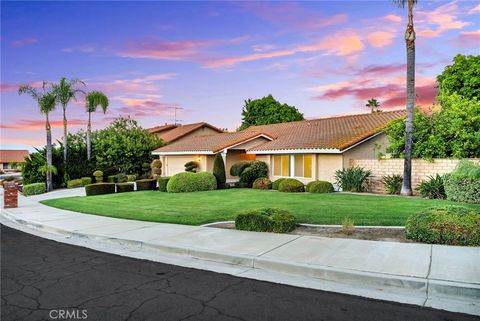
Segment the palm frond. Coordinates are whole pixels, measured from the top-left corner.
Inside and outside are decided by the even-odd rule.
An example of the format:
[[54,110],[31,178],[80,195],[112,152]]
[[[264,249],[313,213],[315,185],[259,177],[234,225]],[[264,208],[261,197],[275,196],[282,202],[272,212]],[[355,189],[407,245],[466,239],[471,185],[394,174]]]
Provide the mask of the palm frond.
[[86,97],[86,111],[89,112],[95,112],[97,108],[97,107],[101,107],[104,114],[106,113],[109,103],[107,96],[103,93],[99,91],[93,91],[89,93],[88,93]]

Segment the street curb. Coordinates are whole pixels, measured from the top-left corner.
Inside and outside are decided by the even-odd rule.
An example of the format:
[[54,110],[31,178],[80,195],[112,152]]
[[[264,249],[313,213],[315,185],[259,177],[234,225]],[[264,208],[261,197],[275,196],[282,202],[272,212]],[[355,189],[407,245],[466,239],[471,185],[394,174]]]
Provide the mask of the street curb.
[[[372,290],[389,292],[401,291],[406,292],[415,297],[424,297],[423,306],[430,300],[435,299],[451,300],[456,302],[463,301],[467,304],[471,302],[478,302],[480,298],[480,284],[474,284],[454,282],[417,277],[409,277],[379,273],[366,272],[350,269],[344,269],[312,264],[304,264],[262,257],[263,253],[257,256],[237,254],[217,251],[214,252],[199,248],[181,246],[163,241],[143,241],[124,239],[98,234],[82,233],[53,227],[48,224],[25,220],[2,208],[2,218],[25,227],[42,232],[59,236],[69,239],[79,245],[94,242],[97,248],[111,249],[117,253],[134,252],[143,252],[161,257],[166,256],[176,256],[182,259],[190,258],[203,261],[220,263],[259,270],[269,273],[276,273],[290,275],[296,277],[306,277],[321,281],[334,282],[344,286],[363,287],[368,291]],[[477,303],[470,311],[455,311],[480,315],[480,307]]]

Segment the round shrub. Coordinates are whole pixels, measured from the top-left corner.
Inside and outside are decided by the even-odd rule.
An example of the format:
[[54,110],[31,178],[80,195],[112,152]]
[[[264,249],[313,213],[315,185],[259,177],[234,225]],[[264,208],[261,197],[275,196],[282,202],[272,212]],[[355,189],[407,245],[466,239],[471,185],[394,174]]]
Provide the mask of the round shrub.
[[329,182],[325,181],[315,181],[308,183],[306,187],[306,191],[312,193],[331,193],[335,190],[334,189],[333,185]]
[[272,183],[272,189],[276,190],[280,189],[279,188],[280,183],[284,181],[286,179],[284,178],[280,178],[276,180]]
[[46,188],[45,183],[31,183],[33,184],[24,185],[22,191],[24,196],[42,194],[46,192]]
[[171,177],[167,184],[167,192],[173,193],[186,192],[206,191],[211,190],[215,190],[217,187],[217,182],[215,177],[213,174],[206,172],[195,173],[189,172],[183,172],[175,175]]
[[271,208],[264,208],[266,209],[253,210],[240,214],[235,218],[235,228],[239,230],[255,231],[260,232],[267,232],[284,233],[293,231],[296,226],[296,218],[286,210]]
[[142,179],[136,181],[137,189],[137,191],[146,190],[156,190],[156,186],[157,182],[155,179]]
[[82,186],[84,186],[88,185],[92,183],[92,178],[90,177],[83,177],[81,178],[82,184]]
[[111,183],[115,183],[116,181],[116,175],[111,175],[107,177],[107,182]]
[[455,170],[445,177],[444,184],[445,191],[448,199],[454,201],[480,204],[480,163],[476,164],[470,161],[462,160],[457,166]]
[[249,161],[240,161],[242,162],[238,162],[232,165],[230,169],[230,175],[233,176],[240,176],[244,169],[250,166],[251,162]]
[[115,175],[115,182],[119,183],[123,183],[128,181],[127,175],[123,173],[118,173],[120,174]]
[[129,174],[128,176],[127,174],[127,182],[135,182],[137,178],[137,175],[133,174]]
[[196,173],[198,169],[199,165],[199,163],[195,161],[189,161],[184,165],[186,173],[187,172],[191,172]]
[[406,237],[413,240],[421,242],[429,243],[453,245],[459,245],[480,246],[480,213],[472,209],[459,206],[447,206],[445,207],[433,207],[412,215],[407,220],[405,230]]
[[252,187],[255,189],[271,189],[272,187],[272,183],[269,179],[264,177],[265,178],[259,178],[254,181]]
[[243,170],[240,175],[240,182],[246,183],[249,187],[251,187],[253,183],[257,178],[268,177],[268,166],[265,162],[261,161],[253,161],[250,166],[249,166]]
[[281,192],[304,192],[305,190],[304,184],[300,181],[296,179],[290,178],[283,180],[279,185],[279,189],[277,189]]
[[67,181],[67,188],[75,188],[82,187],[82,179],[75,179]]
[[86,196],[90,196],[106,194],[110,194],[115,193],[115,184],[113,183],[94,183],[96,184],[85,185]]
[[130,182],[126,182],[122,183],[117,183],[116,185],[116,189],[117,193],[128,192],[133,192],[134,190],[134,184]]
[[170,177],[159,177],[158,180],[158,185],[159,191],[163,192],[167,192],[167,186],[168,182],[170,179]]
[[99,170],[97,170],[93,172],[93,176],[95,177],[95,181],[98,183],[103,181],[103,172]]

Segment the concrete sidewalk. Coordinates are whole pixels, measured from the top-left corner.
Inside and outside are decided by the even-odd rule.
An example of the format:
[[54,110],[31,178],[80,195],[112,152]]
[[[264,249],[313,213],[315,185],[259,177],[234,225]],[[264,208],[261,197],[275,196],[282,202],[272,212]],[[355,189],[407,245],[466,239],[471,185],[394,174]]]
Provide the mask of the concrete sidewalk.
[[144,222],[83,214],[47,207],[37,202],[41,199],[84,195],[83,188],[54,192],[29,198],[19,197],[19,208],[2,210],[2,224],[59,241],[88,247],[111,253],[220,272],[251,278],[305,287],[352,294],[473,314],[480,315],[480,248],[356,240],[228,230],[215,228]]

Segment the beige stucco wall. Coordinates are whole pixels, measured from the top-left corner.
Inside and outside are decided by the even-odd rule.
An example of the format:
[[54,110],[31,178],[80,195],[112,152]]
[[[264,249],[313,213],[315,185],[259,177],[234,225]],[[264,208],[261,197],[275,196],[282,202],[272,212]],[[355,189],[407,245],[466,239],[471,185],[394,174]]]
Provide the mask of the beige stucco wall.
[[[385,153],[386,148],[388,144],[387,136],[383,133],[382,133],[372,138],[357,146],[352,148],[344,153],[343,154],[343,167],[349,167],[350,161],[356,159],[377,159],[377,152]],[[376,145],[378,145],[379,149],[376,148]]]
[[317,154],[316,161],[317,161],[316,168],[316,180],[322,180],[327,181],[333,183],[335,182],[335,171],[343,168],[343,159],[342,154]]

